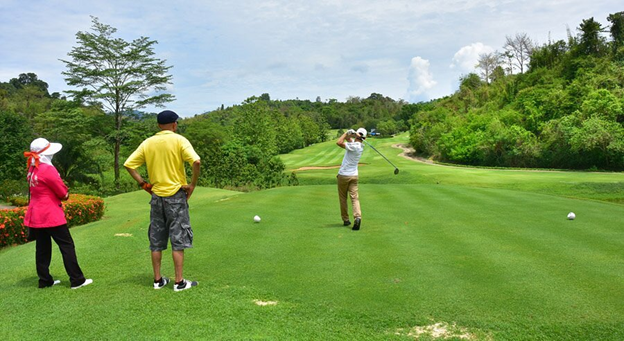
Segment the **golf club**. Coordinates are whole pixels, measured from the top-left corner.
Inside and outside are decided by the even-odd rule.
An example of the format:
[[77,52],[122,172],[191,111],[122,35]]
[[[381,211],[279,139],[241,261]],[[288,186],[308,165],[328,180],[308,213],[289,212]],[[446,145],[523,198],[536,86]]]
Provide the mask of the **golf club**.
[[364,142],[370,147],[374,150],[380,155],[388,162],[394,167],[395,167],[394,173],[396,176],[399,172],[399,169],[389,160],[375,148],[370,144],[363,138],[362,139],[363,143]]

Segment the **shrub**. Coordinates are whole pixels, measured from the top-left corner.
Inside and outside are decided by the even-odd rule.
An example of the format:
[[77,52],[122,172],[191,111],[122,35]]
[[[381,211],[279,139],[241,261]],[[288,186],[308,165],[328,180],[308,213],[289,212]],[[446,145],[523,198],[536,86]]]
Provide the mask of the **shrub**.
[[0,210],[0,247],[17,244],[22,244],[27,242],[27,230],[23,225],[23,221],[26,210],[26,207],[13,208],[15,209]]
[[29,200],[27,196],[13,196],[6,198],[6,201],[10,203],[14,206],[21,207],[28,206],[28,200]]
[[[68,223],[68,227],[71,227],[86,224],[101,219],[104,213],[105,208],[103,199],[97,197],[78,194],[70,195],[69,200],[63,203],[66,218]],[[27,243],[27,229],[23,224],[24,217],[27,209],[25,206],[12,209],[4,210],[0,210],[0,247],[11,245]]]
[[70,227],[81,225],[96,221],[101,219],[104,213],[105,208],[103,199],[97,197],[78,194],[70,195],[69,200],[63,203],[64,209],[69,228]]
[[18,194],[23,193],[26,187],[25,181],[11,180],[3,180],[0,184],[0,200],[9,202],[12,197]]

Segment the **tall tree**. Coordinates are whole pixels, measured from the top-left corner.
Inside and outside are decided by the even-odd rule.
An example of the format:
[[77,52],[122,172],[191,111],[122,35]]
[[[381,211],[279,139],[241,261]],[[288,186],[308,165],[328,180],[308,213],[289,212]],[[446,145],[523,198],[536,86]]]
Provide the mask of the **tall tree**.
[[3,162],[0,162],[0,184],[4,180],[20,180],[24,179],[26,164],[23,153],[32,140],[33,136],[30,124],[25,116],[20,114],[16,114],[8,111],[0,110],[0,144],[3,148],[0,148],[0,158]]
[[603,30],[602,25],[593,18],[583,20],[579,27],[580,34],[579,45],[579,49],[580,54],[585,55],[593,55],[597,56],[602,54],[604,49],[606,46],[605,39],[599,35]]
[[525,65],[529,62],[532,51],[534,47],[534,43],[531,40],[526,33],[517,33],[514,37],[506,36],[506,42],[503,48],[515,59],[514,66],[520,70],[520,74],[524,72]]
[[618,49],[624,46],[624,11],[623,11],[612,14],[610,14],[607,19],[611,24],[610,30],[611,36],[613,40],[612,45],[613,43],[613,51],[617,53]]
[[71,90],[67,91],[71,96],[84,100],[97,102],[103,105],[104,109],[114,114],[115,120],[114,170],[116,187],[119,188],[119,154],[122,137],[121,131],[124,115],[149,105],[162,107],[164,103],[170,102],[175,99],[173,95],[164,92],[167,84],[171,84],[172,76],[167,74],[171,66],[164,65],[166,61],[155,58],[153,48],[157,41],[142,37],[129,42],[112,36],[117,30],[111,26],[100,23],[97,17],[92,17],[92,32],[85,32],[79,31],[76,35],[78,46],[74,47],[68,54],[72,60],[60,60],[66,64],[67,70],[62,73],[68,85],[83,88],[82,90]]

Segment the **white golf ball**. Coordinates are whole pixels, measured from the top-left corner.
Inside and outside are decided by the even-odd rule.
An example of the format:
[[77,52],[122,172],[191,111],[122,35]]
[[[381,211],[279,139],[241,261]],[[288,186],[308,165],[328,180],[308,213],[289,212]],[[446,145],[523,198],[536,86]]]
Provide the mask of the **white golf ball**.
[[260,216],[256,215],[254,217],[254,221],[257,223],[259,223],[261,220]]
[[576,216],[575,217],[575,213],[571,212],[567,215],[567,218],[570,220],[574,220]]

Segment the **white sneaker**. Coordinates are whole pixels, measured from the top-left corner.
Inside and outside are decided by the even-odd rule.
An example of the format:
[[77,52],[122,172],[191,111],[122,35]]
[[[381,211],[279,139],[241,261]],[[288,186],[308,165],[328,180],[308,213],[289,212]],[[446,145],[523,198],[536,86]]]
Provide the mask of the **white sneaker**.
[[198,282],[194,281],[191,281],[183,279],[181,283],[177,284],[174,285],[174,291],[180,291],[189,289],[198,285]]
[[80,285],[72,287],[70,288],[73,289],[77,289],[88,285],[94,282],[93,281],[92,279],[86,279],[85,282]]
[[166,286],[170,281],[170,279],[166,277],[162,276],[160,281],[156,283],[154,283],[154,289],[158,290]]
[[53,286],[61,283],[61,281],[59,280],[54,280],[53,284],[51,285]]

